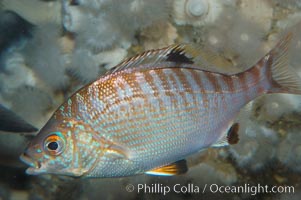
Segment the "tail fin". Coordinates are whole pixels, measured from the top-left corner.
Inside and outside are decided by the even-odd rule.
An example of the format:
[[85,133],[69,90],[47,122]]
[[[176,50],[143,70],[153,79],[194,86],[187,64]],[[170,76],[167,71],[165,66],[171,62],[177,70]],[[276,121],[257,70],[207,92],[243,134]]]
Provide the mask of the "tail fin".
[[267,72],[268,72],[271,83],[271,89],[267,92],[270,93],[284,93],[297,94],[301,94],[301,80],[300,78],[294,70],[289,66],[288,59],[288,48],[290,44],[290,42],[292,38],[292,33],[288,33],[285,37],[280,40],[276,46],[268,53],[266,57],[268,60],[268,67]]

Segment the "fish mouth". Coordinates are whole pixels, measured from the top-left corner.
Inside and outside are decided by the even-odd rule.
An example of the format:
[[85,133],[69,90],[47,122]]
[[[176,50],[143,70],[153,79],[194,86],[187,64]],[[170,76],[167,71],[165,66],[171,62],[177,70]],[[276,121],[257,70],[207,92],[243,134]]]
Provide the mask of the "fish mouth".
[[24,153],[24,154],[21,155],[20,158],[21,161],[30,166],[26,171],[27,174],[32,175],[40,174],[41,168],[41,163],[37,161],[35,161],[30,157]]

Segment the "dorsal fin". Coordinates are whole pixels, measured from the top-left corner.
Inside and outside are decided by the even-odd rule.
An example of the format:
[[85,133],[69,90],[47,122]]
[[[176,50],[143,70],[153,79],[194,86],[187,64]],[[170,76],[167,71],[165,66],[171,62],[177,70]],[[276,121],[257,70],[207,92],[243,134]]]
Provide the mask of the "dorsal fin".
[[179,160],[179,161],[172,163],[168,165],[166,165],[162,167],[157,168],[147,172],[145,173],[151,175],[166,176],[170,176],[183,174],[187,172],[188,170],[188,169],[187,165],[186,160]]
[[[220,55],[215,51],[211,48],[207,47],[202,48],[198,46],[187,44],[182,44],[178,45],[173,45],[160,49],[153,50],[149,50],[128,59],[122,62],[107,72],[106,75],[127,69],[134,68],[143,66],[142,69],[149,69],[162,68],[159,66],[172,67],[185,67],[189,66],[191,68],[209,71],[213,72],[230,71],[237,71],[234,67],[232,63],[224,57]],[[161,63],[172,63],[167,65]],[[183,64],[185,65],[178,65]]]
[[185,50],[187,46],[187,45],[183,44],[185,45],[173,45],[160,49],[153,50],[149,50],[130,58],[122,62],[107,72],[107,74],[115,73],[116,72],[127,69],[132,68],[133,68],[140,65],[149,64],[156,65],[156,63],[165,62],[176,62],[189,64],[193,64],[193,57]]

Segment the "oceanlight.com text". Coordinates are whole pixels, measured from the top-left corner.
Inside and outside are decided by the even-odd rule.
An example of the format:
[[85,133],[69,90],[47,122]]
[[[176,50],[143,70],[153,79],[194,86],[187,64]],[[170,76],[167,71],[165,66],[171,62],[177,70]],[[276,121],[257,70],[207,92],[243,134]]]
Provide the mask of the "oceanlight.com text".
[[243,193],[252,195],[263,194],[270,194],[285,193],[294,194],[295,190],[294,186],[277,186],[263,185],[259,184],[255,185],[246,184],[238,186],[228,186],[216,184],[207,184],[200,186],[193,184],[181,185],[183,184],[166,185],[159,183],[155,183],[153,184],[138,184],[136,185],[128,184],[125,189],[129,192],[145,193],[152,194],[161,194],[165,195],[169,193],[181,193],[198,194],[211,193],[216,194],[214,193],[227,194],[243,194]]
[[275,186],[263,185],[259,184],[255,185],[245,184],[241,186],[226,186],[215,184],[210,184],[209,187],[209,191],[212,193],[245,193],[253,195],[260,194],[270,193],[274,194],[279,193],[294,193],[294,187],[292,186]]

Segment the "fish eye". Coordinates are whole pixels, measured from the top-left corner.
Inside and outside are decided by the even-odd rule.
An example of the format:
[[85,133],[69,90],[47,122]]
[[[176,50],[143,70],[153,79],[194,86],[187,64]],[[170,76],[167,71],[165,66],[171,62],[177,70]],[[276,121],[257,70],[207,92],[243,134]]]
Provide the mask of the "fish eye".
[[55,134],[51,134],[45,139],[44,144],[44,148],[47,153],[51,155],[59,155],[63,152],[65,144],[62,136]]
[[54,151],[58,149],[59,145],[57,142],[51,142],[47,144],[47,148],[50,150]]

